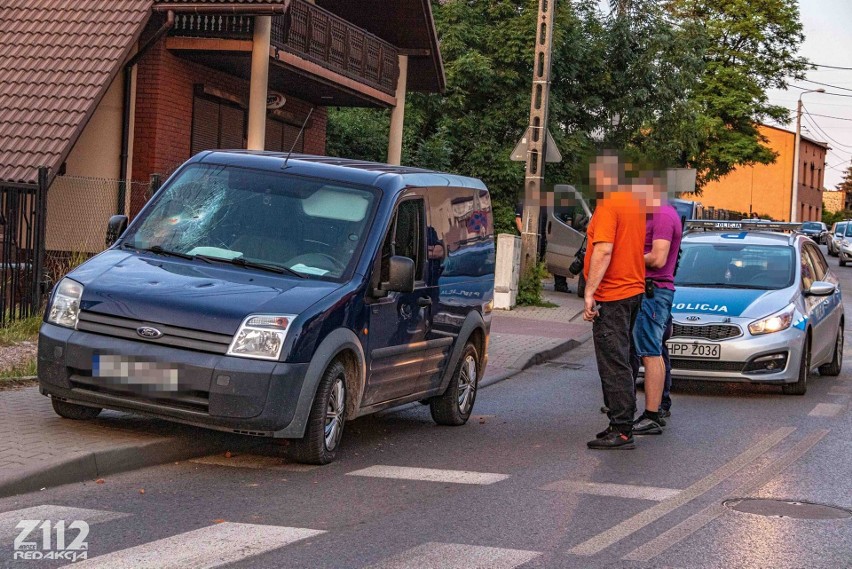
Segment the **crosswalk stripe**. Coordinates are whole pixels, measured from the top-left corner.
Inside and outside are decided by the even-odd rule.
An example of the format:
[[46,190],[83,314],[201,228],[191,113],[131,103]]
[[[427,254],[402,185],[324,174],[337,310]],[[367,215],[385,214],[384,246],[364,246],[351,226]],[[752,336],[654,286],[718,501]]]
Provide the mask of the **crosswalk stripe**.
[[838,415],[844,410],[844,406],[838,404],[818,403],[809,414],[809,416],[824,417],[833,417]]
[[371,467],[351,472],[347,475],[356,476],[399,479],[422,481],[466,484],[489,485],[507,479],[510,475],[456,470],[447,470],[393,466],[377,465]]
[[542,552],[501,548],[443,543],[426,543],[371,566],[367,569],[457,569],[461,567],[473,569],[512,569],[528,562],[541,555]]
[[129,514],[110,511],[78,508],[54,505],[41,505],[37,506],[0,513],[0,542],[12,541],[22,531],[15,526],[23,520],[49,520],[53,522],[64,520],[68,524],[79,519],[91,525],[128,516]]
[[325,531],[300,528],[225,522],[99,556],[67,566],[77,569],[83,568],[124,569],[183,569],[189,567],[196,569],[213,568],[277,549],[298,541],[325,533]]
[[676,489],[634,485],[627,485],[607,483],[582,482],[567,480],[560,480],[542,487],[541,490],[575,493],[614,497],[661,501],[675,496],[681,491]]

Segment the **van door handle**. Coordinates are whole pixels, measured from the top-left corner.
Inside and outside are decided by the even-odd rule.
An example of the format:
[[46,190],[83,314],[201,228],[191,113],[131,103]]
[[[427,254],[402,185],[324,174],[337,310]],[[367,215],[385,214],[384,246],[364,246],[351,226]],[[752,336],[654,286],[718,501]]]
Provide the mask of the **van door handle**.
[[421,297],[416,300],[419,307],[428,307],[432,305],[432,299],[429,297]]

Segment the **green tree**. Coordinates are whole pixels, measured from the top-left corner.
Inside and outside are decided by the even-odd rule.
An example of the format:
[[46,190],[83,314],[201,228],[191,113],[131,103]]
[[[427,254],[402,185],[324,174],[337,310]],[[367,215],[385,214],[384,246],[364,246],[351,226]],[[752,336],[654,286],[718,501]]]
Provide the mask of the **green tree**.
[[841,191],[852,192],[852,165],[847,167],[844,173],[844,176],[840,183],[836,184],[836,189]]
[[686,95],[697,113],[693,118],[694,141],[684,147],[690,149],[682,162],[698,169],[700,186],[708,181],[720,178],[737,166],[773,162],[776,154],[765,145],[756,125],[769,120],[785,122],[789,113],[787,108],[769,103],[767,89],[787,89],[790,79],[802,79],[810,64],[796,53],[804,37],[800,21],[797,0],[668,0],[668,9],[675,21],[689,26],[688,33],[697,34],[696,39],[703,45],[702,56],[704,68],[696,87]]

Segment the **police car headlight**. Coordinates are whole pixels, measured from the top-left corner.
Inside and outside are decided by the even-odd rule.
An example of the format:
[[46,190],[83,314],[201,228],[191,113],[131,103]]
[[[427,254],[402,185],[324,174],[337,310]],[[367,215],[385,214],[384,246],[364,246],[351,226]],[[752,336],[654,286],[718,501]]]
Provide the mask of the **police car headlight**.
[[50,304],[47,321],[54,324],[70,328],[76,328],[79,316],[80,306],[80,302],[84,287],[80,283],[64,277],[57,286]]
[[275,360],[279,358],[287,333],[297,315],[253,315],[246,318],[235,335],[228,350],[227,355],[258,359]]
[[795,310],[795,306],[792,303],[782,310],[764,318],[751,323],[748,327],[751,334],[756,335],[766,334],[784,330],[790,327],[792,323]]

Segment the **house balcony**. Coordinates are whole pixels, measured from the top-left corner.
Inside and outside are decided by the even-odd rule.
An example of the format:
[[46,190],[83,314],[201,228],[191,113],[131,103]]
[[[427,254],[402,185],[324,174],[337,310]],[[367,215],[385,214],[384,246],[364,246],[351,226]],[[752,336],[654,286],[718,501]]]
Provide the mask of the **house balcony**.
[[[399,50],[389,43],[329,11],[302,0],[292,0],[286,14],[272,17],[269,84],[271,90],[280,91],[321,106],[357,106],[388,107],[396,105],[395,94],[399,70],[398,61]],[[179,56],[244,79],[249,80],[254,18],[250,16],[231,14],[176,14],[174,25],[166,42],[166,47]]]

